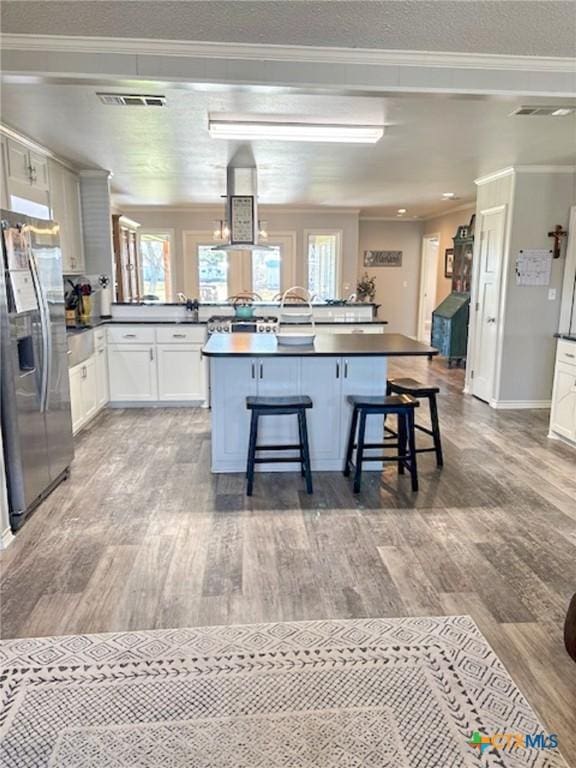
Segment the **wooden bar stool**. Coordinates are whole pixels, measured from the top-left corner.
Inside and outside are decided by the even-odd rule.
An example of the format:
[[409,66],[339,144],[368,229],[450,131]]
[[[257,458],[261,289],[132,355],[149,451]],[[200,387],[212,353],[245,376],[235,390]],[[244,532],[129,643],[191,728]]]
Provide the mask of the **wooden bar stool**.
[[[247,481],[247,495],[252,497],[255,466],[258,463],[300,463],[301,475],[305,478],[307,493],[312,494],[313,490],[306,416],[306,410],[314,407],[311,398],[307,396],[296,395],[294,396],[264,397],[251,396],[246,398],[246,406],[251,412],[251,418],[246,477]],[[274,415],[296,415],[298,419],[299,437],[299,445],[257,445],[258,425],[260,416],[272,416]],[[256,453],[262,451],[291,451],[298,451],[298,456],[289,456],[257,457]]]
[[[421,448],[416,449],[417,453],[435,452],[436,456],[437,467],[443,467],[443,456],[436,396],[441,390],[437,387],[425,385],[412,378],[398,378],[388,380],[387,387],[387,394],[408,395],[418,400],[423,399],[428,399],[431,423],[432,430],[415,423],[415,429],[428,435],[433,438],[433,447]],[[394,434],[389,430],[387,430],[389,434]]]
[[[343,475],[350,476],[351,467],[355,466],[354,482],[353,489],[355,494],[360,492],[363,463],[368,461],[397,462],[398,474],[403,474],[406,468],[410,473],[413,492],[418,491],[418,482],[415,440],[414,410],[419,404],[417,400],[409,395],[369,396],[350,395],[347,399],[353,409]],[[384,417],[397,415],[397,442],[365,443],[366,419],[368,415],[379,415]],[[365,456],[365,449],[386,449],[396,447],[398,453],[391,455],[381,454],[377,456]],[[352,461],[354,449],[356,449],[356,462],[354,466]]]

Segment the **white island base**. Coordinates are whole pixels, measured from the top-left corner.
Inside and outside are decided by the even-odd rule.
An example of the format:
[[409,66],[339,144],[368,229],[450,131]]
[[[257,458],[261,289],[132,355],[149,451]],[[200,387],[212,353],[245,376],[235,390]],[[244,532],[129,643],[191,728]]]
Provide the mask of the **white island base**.
[[[307,416],[312,469],[318,471],[342,471],[352,410],[346,399],[349,394],[384,395],[386,390],[387,358],[374,356],[360,357],[289,356],[287,357],[211,357],[212,459],[212,472],[217,473],[245,472],[249,434],[250,414],[246,407],[246,397],[251,396],[281,396],[301,394],[310,396],[314,407],[307,411]],[[298,443],[297,416],[264,416],[259,421],[258,445]],[[383,417],[371,416],[367,419],[366,442],[381,442],[383,433]],[[298,469],[297,463],[257,464],[257,471],[292,472]],[[381,462],[370,462],[365,465],[366,470],[381,470]]]

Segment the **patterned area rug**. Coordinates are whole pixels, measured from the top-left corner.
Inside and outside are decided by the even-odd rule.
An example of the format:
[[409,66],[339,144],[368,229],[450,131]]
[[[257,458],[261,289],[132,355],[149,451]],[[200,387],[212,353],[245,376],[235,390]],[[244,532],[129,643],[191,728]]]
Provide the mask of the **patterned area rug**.
[[547,734],[470,617],[417,618],[305,622],[150,631],[5,641],[0,647],[2,695],[0,764],[6,768],[117,768],[136,765],[140,768],[352,768],[453,768],[498,766],[508,768],[567,768],[555,749],[511,742],[505,734]]

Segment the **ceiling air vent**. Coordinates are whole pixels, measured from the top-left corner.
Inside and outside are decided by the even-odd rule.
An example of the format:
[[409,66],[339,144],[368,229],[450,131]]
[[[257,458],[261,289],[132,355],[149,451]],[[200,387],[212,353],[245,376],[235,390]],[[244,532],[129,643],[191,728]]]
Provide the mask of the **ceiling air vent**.
[[552,116],[556,117],[565,116],[573,113],[576,109],[576,107],[559,105],[552,105],[550,106],[522,106],[513,111],[510,116]]
[[166,96],[131,94],[97,93],[98,97],[103,104],[117,106],[138,106],[161,107],[166,106]]

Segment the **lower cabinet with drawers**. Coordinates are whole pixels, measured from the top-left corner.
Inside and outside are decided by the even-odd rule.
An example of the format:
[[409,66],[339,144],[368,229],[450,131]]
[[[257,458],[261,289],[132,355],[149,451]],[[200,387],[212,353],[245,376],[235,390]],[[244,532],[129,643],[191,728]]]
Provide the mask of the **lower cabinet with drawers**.
[[559,339],[558,343],[552,401],[550,428],[550,436],[563,438],[576,444],[576,341]]
[[114,404],[165,403],[204,404],[206,400],[206,385],[205,364],[200,353],[205,339],[205,326],[182,327],[176,324],[163,326],[117,325],[107,327],[110,403]]

